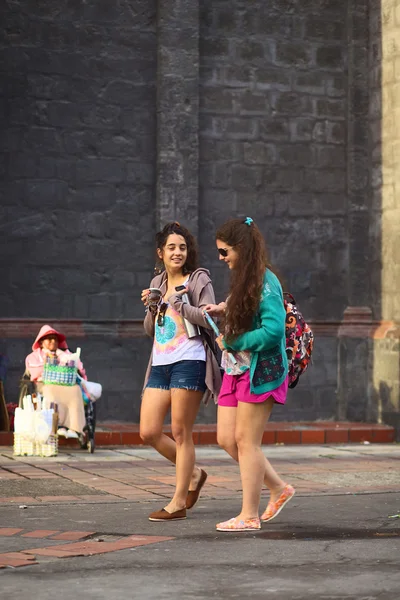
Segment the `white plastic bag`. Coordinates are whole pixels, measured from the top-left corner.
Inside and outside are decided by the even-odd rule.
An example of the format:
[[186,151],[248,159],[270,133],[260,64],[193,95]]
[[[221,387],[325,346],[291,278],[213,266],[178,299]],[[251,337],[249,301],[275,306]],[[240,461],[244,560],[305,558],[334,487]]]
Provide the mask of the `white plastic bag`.
[[19,407],[15,409],[14,424],[14,432],[23,436],[28,440],[34,441],[35,437],[35,427],[34,420],[35,412],[30,410],[25,410]]
[[34,417],[35,439],[39,444],[45,444],[50,436],[52,429],[53,409],[34,412]]
[[89,393],[93,401],[97,400],[101,397],[102,393],[102,388],[101,384],[95,382],[87,381],[83,380],[84,385]]
[[25,396],[22,402],[23,408],[19,407],[15,409],[14,426],[14,432],[22,436],[25,440],[33,442],[45,443],[52,432],[52,423],[54,410],[49,408],[41,410],[42,405],[46,405],[39,395],[36,402],[38,409],[34,410],[33,404],[31,396]]

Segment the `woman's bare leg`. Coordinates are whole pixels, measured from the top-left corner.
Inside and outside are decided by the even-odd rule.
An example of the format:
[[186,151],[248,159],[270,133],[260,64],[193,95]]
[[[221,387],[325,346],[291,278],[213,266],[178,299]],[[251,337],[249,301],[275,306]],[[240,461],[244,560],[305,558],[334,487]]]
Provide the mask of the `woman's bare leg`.
[[259,509],[262,486],[265,475],[265,459],[261,447],[262,438],[264,430],[272,409],[274,401],[271,399],[259,404],[255,403],[245,403],[239,402],[237,411],[236,436],[236,441],[238,446],[239,462],[243,491],[242,508],[239,519],[250,519],[259,516]]
[[[239,462],[239,456],[238,447],[236,441],[236,429],[237,413],[238,409],[234,407],[228,407],[218,406],[217,429],[217,437],[218,443],[235,461]],[[286,484],[279,476],[267,458],[263,454],[264,458],[264,475],[263,480],[267,488],[270,490],[271,500],[276,500]]]
[[187,493],[192,477],[195,464],[195,449],[192,435],[193,427],[199,408],[203,392],[181,389],[171,389],[171,416],[172,432],[176,445],[176,486],[175,493],[171,501],[165,508],[169,512],[174,512],[180,510],[186,506]]
[[[146,388],[143,395],[140,416],[140,436],[143,442],[151,446],[172,463],[176,465],[176,441],[162,432],[165,418],[171,406],[171,391],[154,388]],[[201,475],[201,469],[196,465],[193,470],[188,490],[195,490]]]
[[144,443],[151,446],[171,462],[175,464],[176,458],[176,449],[175,442],[162,432],[164,421],[169,409],[171,405],[171,391],[154,388],[146,388],[143,395],[140,414],[140,437]]

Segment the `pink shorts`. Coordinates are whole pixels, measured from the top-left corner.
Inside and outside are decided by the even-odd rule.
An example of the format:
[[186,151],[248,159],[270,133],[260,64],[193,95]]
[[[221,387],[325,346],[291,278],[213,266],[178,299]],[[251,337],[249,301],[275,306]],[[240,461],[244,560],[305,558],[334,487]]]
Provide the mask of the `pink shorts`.
[[229,375],[224,372],[222,384],[218,400],[218,405],[224,407],[238,407],[238,402],[255,403],[261,403],[272,397],[276,403],[285,405],[288,387],[288,376],[279,387],[271,391],[261,394],[255,394],[250,392],[250,371],[248,370],[241,375]]

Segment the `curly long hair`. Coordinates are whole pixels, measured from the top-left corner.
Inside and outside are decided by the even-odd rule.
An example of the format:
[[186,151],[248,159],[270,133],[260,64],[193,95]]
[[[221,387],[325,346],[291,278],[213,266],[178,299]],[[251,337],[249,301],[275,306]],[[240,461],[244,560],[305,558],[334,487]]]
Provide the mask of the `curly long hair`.
[[[271,267],[268,258],[266,246],[262,235],[259,229],[252,220],[236,219],[230,219],[217,230],[215,238],[234,248],[238,255],[238,261],[231,273],[229,295],[227,301],[227,308],[224,320],[224,333],[228,343],[241,334],[251,329],[252,323],[260,302],[264,276],[266,269]],[[251,221],[248,225],[247,221]]]
[[[199,265],[198,262],[198,249],[196,240],[189,230],[177,222],[173,222],[166,224],[162,230],[156,234],[156,248],[162,251],[167,242],[169,235],[174,234],[182,236],[185,240],[187,247],[187,258],[183,267],[183,274],[187,274],[191,273],[197,269]],[[164,269],[162,262],[157,255],[156,271],[160,272]]]

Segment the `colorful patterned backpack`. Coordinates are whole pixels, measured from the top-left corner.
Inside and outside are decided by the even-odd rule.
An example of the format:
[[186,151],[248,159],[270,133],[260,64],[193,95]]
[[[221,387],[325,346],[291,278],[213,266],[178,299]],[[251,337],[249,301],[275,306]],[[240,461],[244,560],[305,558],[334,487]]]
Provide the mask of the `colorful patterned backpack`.
[[286,349],[288,364],[289,388],[295,388],[302,373],[307,369],[310,362],[314,343],[314,336],[311,329],[305,320],[298,308],[294,297],[289,293],[283,293],[286,313]]

